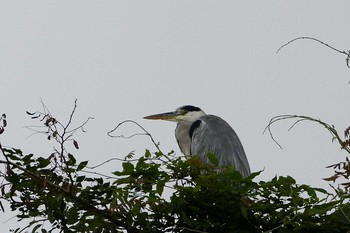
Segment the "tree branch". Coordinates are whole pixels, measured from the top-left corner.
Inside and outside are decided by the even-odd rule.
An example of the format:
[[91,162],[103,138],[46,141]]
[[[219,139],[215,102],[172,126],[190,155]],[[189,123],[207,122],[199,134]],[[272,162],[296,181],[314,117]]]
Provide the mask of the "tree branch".
[[320,120],[311,117],[299,115],[281,115],[271,118],[268,124],[265,128],[263,132],[264,134],[267,130],[269,132],[270,136],[275,143],[282,149],[281,145],[277,142],[273,136],[271,129],[272,124],[282,120],[292,119],[296,119],[296,120],[291,126],[288,130],[290,130],[299,123],[303,121],[309,121],[318,123],[325,127],[332,136],[332,140],[337,140],[341,147],[341,149],[343,149],[350,153],[350,149],[340,137],[333,125],[332,126]]
[[339,53],[346,55],[346,64],[349,69],[350,67],[350,51],[342,51],[320,40],[315,38],[306,36],[301,36],[303,37],[299,37],[295,38],[284,44],[280,47],[279,48],[276,53],[278,53],[285,47],[294,42],[298,40],[310,40],[315,41]]
[[[150,133],[143,127],[138,123],[132,120],[125,120],[120,123],[113,129],[108,132],[107,131],[107,135],[113,138],[117,137],[118,138],[131,138],[135,136],[138,136],[143,135],[147,136],[151,139],[152,143],[156,148],[160,154],[161,154],[165,157],[170,161],[171,160],[167,155],[162,152],[160,148],[158,143],[156,143],[154,139]],[[125,124],[127,123],[131,123],[136,125],[145,133],[140,133],[134,134],[130,136],[118,135],[112,135],[112,133],[118,129],[121,125]]]

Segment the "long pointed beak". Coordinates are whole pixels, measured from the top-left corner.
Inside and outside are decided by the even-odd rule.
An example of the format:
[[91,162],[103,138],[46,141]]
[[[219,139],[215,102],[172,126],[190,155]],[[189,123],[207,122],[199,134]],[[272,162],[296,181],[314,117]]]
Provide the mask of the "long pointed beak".
[[151,115],[143,117],[144,119],[155,120],[162,120],[175,121],[177,116],[177,113],[175,112],[165,112],[167,113],[163,113]]

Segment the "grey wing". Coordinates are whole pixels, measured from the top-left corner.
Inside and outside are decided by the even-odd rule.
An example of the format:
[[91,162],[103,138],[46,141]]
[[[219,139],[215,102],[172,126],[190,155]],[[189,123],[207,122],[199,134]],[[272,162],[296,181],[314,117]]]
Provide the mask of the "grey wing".
[[209,151],[213,153],[218,159],[220,165],[232,165],[245,177],[250,174],[250,167],[242,145],[240,140],[235,132],[227,122],[220,118],[216,116],[210,115],[205,115],[198,120],[193,126],[190,131],[191,141],[191,154],[199,156],[202,161],[209,163],[207,155]]

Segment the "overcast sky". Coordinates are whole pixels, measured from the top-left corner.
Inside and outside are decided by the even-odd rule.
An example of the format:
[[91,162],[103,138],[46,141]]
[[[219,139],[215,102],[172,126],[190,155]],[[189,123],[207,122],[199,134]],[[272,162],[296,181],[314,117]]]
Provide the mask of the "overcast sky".
[[[333,173],[326,166],[343,160],[346,155],[323,128],[311,123],[300,124],[291,131],[287,131],[292,122],[283,122],[274,126],[275,137],[285,149],[280,149],[263,131],[272,116],[283,114],[301,114],[311,116],[334,125],[341,133],[349,124],[348,118],[350,111],[348,107],[350,71],[345,64],[345,57],[312,41],[297,41],[276,54],[277,48],[295,37],[310,36],[321,40],[341,50],[350,49],[349,11],[350,1],[190,1],[85,1],[1,1],[0,12],[0,113],[6,113],[9,125],[5,134],[0,137],[2,145],[21,148],[27,153],[35,153],[41,156],[50,155],[53,145],[45,141],[45,137],[38,135],[28,138],[31,132],[23,127],[35,124],[24,112],[41,110],[40,97],[58,120],[66,121],[73,107],[74,99],[78,98],[78,108],[74,123],[78,125],[90,116],[96,118],[84,128],[89,132],[76,134],[81,150],[71,150],[79,160],[89,160],[92,166],[112,157],[122,158],[131,151],[135,150],[136,155],[142,155],[145,148],[155,149],[146,137],[138,137],[127,140],[110,138],[105,134],[123,120],[132,119],[143,125],[160,144],[164,152],[172,150],[180,154],[174,135],[175,123],[143,120],[142,116],[165,111],[171,111],[180,106],[190,104],[202,108],[205,112],[222,117],[234,128],[243,143],[252,171],[265,170],[258,179],[269,179],[276,175],[291,175],[299,182],[328,189],[328,184],[321,179]],[[124,125],[122,132],[129,135],[140,131],[132,125]],[[102,169],[117,170],[121,165],[115,162]],[[14,215],[7,211],[6,216],[0,214],[1,224]],[[3,225],[4,230],[14,226],[17,222],[13,219]]]

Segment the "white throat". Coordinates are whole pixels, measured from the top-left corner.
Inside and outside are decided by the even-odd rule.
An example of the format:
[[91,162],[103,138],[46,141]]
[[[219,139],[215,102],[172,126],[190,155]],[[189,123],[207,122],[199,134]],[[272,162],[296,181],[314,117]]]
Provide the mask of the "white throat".
[[184,115],[180,115],[176,118],[178,122],[179,121],[194,122],[200,118],[201,117],[205,115],[207,115],[202,111],[191,111],[189,112]]

